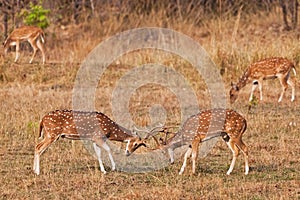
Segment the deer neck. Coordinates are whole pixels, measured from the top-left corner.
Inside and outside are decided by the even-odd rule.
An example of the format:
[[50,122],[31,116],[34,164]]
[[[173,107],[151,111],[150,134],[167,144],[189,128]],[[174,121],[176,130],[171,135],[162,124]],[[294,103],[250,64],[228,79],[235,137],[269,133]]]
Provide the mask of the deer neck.
[[245,85],[249,82],[249,78],[250,72],[248,68],[245,73],[242,75],[237,84],[237,87],[240,89],[244,87],[245,87]]
[[119,125],[115,123],[111,126],[113,127],[110,127],[110,131],[108,132],[107,132],[106,136],[109,140],[118,141],[122,142],[128,139],[134,137],[131,134],[131,132],[123,127],[119,126]]
[[183,135],[180,131],[176,133],[174,137],[168,139],[166,143],[167,143],[166,146],[167,149],[171,149],[173,150],[187,144],[188,141],[186,139],[185,140]]

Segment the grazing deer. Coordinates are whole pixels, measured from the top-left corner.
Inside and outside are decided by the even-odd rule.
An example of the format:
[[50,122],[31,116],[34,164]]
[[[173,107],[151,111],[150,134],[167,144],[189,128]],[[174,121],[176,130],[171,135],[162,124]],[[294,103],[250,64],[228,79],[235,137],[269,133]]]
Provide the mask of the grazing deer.
[[34,51],[31,59],[30,59],[29,63],[32,63],[38,49],[42,52],[43,65],[45,62],[45,57],[44,48],[45,38],[43,30],[37,27],[31,26],[24,26],[14,30],[7,38],[3,44],[5,53],[6,55],[9,47],[10,46],[16,46],[16,54],[15,61],[13,62],[17,62],[18,59],[20,54],[19,52],[20,48],[20,42],[27,41],[29,42]]
[[141,146],[147,146],[139,136],[133,134],[128,130],[120,126],[102,113],[98,112],[89,112],[66,110],[56,110],[45,115],[40,122],[40,128],[39,132],[40,138],[44,138],[35,146],[34,163],[33,170],[38,176],[40,172],[39,162],[40,163],[40,155],[54,142],[60,138],[60,137],[75,140],[89,140],[93,142],[93,147],[97,155],[100,166],[100,170],[105,174],[106,172],[101,159],[101,147],[107,151],[112,165],[112,171],[115,170],[115,163],[112,156],[110,148],[105,141],[108,139],[114,141],[127,142],[125,153],[126,156],[128,156]]
[[250,65],[242,76],[237,84],[231,84],[230,97],[230,102],[233,103],[235,102],[238,96],[240,89],[250,82],[253,84],[250,96],[249,101],[252,101],[254,92],[258,85],[259,88],[261,102],[263,98],[262,93],[262,81],[267,79],[271,79],[278,78],[282,86],[282,91],[280,96],[277,102],[281,102],[284,94],[289,84],[292,88],[292,92],[291,101],[293,102],[295,99],[295,86],[292,80],[289,78],[291,69],[293,69],[294,74],[296,75],[296,72],[294,64],[286,58],[274,57],[276,58],[268,58],[254,63]]
[[[244,155],[245,161],[245,174],[247,175],[249,171],[248,156],[248,149],[246,145],[242,142],[242,136],[246,129],[247,125],[246,120],[240,114],[233,110],[227,109],[214,109],[210,110],[203,111],[196,115],[194,115],[187,119],[183,126],[183,128],[172,137],[162,143],[166,143],[163,147],[160,143],[158,148],[166,150],[167,149],[169,154],[171,163],[175,162],[174,161],[174,149],[175,149],[184,145],[189,144],[188,150],[186,152],[184,156],[184,160],[183,164],[179,173],[180,175],[183,173],[186,166],[188,157],[192,156],[192,173],[194,174],[196,170],[196,161],[198,154],[198,148],[200,142],[204,142],[213,138],[221,136],[224,140],[234,155],[229,169],[227,172],[227,176],[231,173],[233,169],[238,155],[240,150],[241,150]],[[149,136],[154,134],[148,134],[146,138],[147,140]],[[157,139],[154,140],[158,143]]]

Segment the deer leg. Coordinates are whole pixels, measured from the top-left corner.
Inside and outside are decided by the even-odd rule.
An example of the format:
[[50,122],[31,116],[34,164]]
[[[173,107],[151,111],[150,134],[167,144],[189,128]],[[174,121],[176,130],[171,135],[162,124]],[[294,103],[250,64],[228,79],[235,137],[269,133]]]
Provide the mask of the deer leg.
[[44,47],[40,40],[38,38],[37,42],[37,46],[40,50],[42,54],[43,64],[45,64],[45,58]]
[[29,62],[31,64],[35,56],[38,49],[38,48],[35,43],[37,41],[29,41],[33,49],[33,51],[34,51],[32,56]]
[[264,100],[263,99],[262,90],[262,82],[260,81],[258,81],[258,85],[260,93],[260,101]]
[[244,144],[242,140],[240,140],[237,144],[240,149],[244,155],[245,163],[245,174],[246,176],[249,172],[249,168],[248,155],[248,147]]
[[19,53],[20,55],[19,50],[20,52],[20,46],[18,41],[16,41],[16,55],[14,63],[15,61],[16,63],[19,57]]
[[196,162],[198,155],[198,150],[200,141],[198,140],[194,140],[192,143],[192,173],[195,174],[196,168]]
[[290,85],[292,89],[292,94],[291,99],[292,103],[295,99],[295,85],[293,81],[289,78],[287,82],[288,84],[289,85]]
[[280,82],[282,86],[282,91],[280,96],[278,100],[278,102],[281,102],[284,95],[284,93],[286,90],[288,86],[287,82],[289,74],[287,76],[283,77],[278,77]]
[[33,168],[34,172],[38,175],[40,174],[40,167],[39,165],[40,161],[40,157],[43,152],[55,141],[59,138],[59,136],[55,138],[50,138],[46,137],[39,143],[37,144],[35,148],[34,159],[34,163]]
[[249,101],[252,101],[253,99],[253,94],[255,90],[259,84],[259,82],[257,81],[253,81],[253,83],[250,96]]
[[184,160],[183,164],[179,173],[179,175],[183,174],[184,170],[185,169],[188,157],[190,157],[190,156],[192,152],[192,150],[191,146],[190,146],[184,156]]
[[168,151],[168,153],[170,157],[170,163],[173,164],[174,162],[174,149],[173,148],[169,148]]
[[114,166],[116,166],[113,158],[111,152],[110,148],[107,143],[105,143],[102,145],[103,149],[105,149],[107,151],[111,162],[112,168],[111,170],[114,171],[116,167]]
[[105,175],[106,173],[101,157],[101,150],[99,146],[95,143],[93,143],[93,146],[99,162],[101,173],[102,171]]
[[230,174],[233,170],[236,160],[237,157],[239,153],[239,150],[237,146],[235,146],[234,142],[230,141],[228,142],[226,142],[226,143],[232,152],[233,154],[233,158],[231,163],[230,166],[229,170],[227,171],[227,175],[231,175]]

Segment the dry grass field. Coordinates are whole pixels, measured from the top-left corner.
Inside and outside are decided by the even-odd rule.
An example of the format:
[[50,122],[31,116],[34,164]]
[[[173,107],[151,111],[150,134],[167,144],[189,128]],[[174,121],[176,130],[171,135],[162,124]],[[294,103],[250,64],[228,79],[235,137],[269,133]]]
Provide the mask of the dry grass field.
[[[223,16],[204,20],[200,23],[194,24],[193,20],[162,18],[165,12],[151,13],[146,16],[131,16],[123,17],[111,15],[99,24],[97,19],[87,23],[62,29],[54,26],[46,30],[47,64],[41,65],[41,53],[36,57],[33,64],[28,65],[30,50],[21,51],[20,63],[13,63],[15,53],[11,52],[5,58],[1,51],[0,64],[0,154],[1,158],[0,177],[0,199],[253,199],[300,199],[300,75],[299,63],[300,59],[300,29],[288,32],[282,30],[281,12],[275,9],[270,13],[242,14],[235,16]],[[244,163],[242,155],[239,156],[233,173],[228,177],[226,173],[233,155],[221,139],[206,157],[198,159],[196,175],[191,175],[191,165],[180,177],[178,173],[184,158],[177,159],[175,164],[159,170],[145,173],[110,172],[110,163],[106,162],[107,175],[100,173],[98,160],[88,152],[80,141],[59,140],[41,156],[41,173],[38,177],[32,171],[34,147],[38,140],[38,124],[43,115],[54,109],[72,109],[72,95],[75,78],[81,63],[91,50],[102,41],[119,32],[133,28],[150,26],[170,28],[185,34],[197,41],[204,47],[219,69],[224,72],[222,78],[228,95],[231,81],[236,82],[248,64],[263,58],[273,56],[287,57],[296,64],[297,76],[291,75],[296,83],[296,102],[290,103],[291,89],[287,91],[282,103],[277,103],[281,88],[277,80],[264,81],[264,102],[252,103],[250,111],[248,101],[250,86],[243,89],[237,103],[227,106],[236,110],[245,116],[249,125],[243,137],[244,142],[249,145],[250,175],[244,176]],[[210,100],[204,81],[196,75],[193,66],[170,53],[142,51],[125,54],[118,63],[112,63],[107,69],[96,90],[95,103],[96,109],[112,117],[111,96],[118,80],[133,66],[139,66],[149,63],[159,63],[175,69],[188,79],[197,96],[200,108],[209,108]],[[169,90],[158,85],[147,85],[137,90],[132,96],[129,107],[133,120],[140,126],[149,125],[149,107],[153,104],[162,104],[167,112],[167,125],[176,126],[180,123],[180,110],[176,97]],[[141,148],[136,154],[146,150]]]

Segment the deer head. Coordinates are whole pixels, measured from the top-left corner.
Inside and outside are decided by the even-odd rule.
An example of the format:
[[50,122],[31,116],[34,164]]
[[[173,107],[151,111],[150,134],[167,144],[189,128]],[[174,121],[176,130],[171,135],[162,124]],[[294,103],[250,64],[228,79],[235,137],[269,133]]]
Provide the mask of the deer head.
[[239,86],[238,88],[237,84],[231,83],[231,88],[229,93],[230,97],[230,102],[231,104],[235,102],[238,97],[239,90]]
[[142,146],[147,147],[146,142],[146,140],[142,139],[141,138],[141,137],[137,135],[137,132],[136,134],[134,130],[133,133],[135,133],[136,137],[134,137],[124,140],[124,142],[127,142],[125,153],[126,156],[129,156],[136,150],[140,147]]

